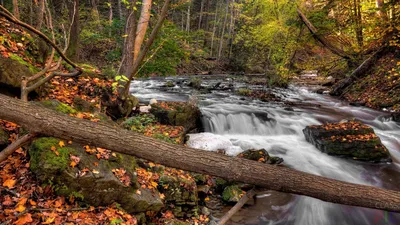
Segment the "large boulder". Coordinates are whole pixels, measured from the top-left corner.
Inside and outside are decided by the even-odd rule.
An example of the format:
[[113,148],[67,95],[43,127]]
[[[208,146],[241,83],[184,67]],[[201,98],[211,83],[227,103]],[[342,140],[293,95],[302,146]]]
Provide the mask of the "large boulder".
[[136,213],[150,211],[159,211],[163,206],[158,191],[140,188],[138,184],[135,170],[137,166],[134,157],[117,153],[112,153],[104,149],[96,148],[92,148],[78,144],[73,143],[62,147],[63,143],[58,139],[52,138],[41,138],[34,141],[30,147],[29,154],[31,159],[30,164],[30,168],[40,182],[54,185],[57,193],[67,197],[73,196],[85,202],[95,206],[106,206],[116,202],[129,213]]
[[196,181],[189,176],[178,175],[176,174],[170,174],[164,173],[160,178],[159,182],[160,186],[160,191],[165,194],[165,200],[168,205],[170,204],[174,205],[173,212],[176,217],[187,217],[189,218],[197,214],[198,208],[198,195]]
[[25,65],[21,63],[23,61],[2,57],[0,54],[0,93],[5,94],[11,96],[16,96],[20,95],[20,92],[22,77],[29,77],[33,75],[30,69]]
[[160,103],[152,104],[150,112],[155,115],[158,121],[162,124],[177,126],[184,126],[186,133],[200,127],[201,125],[201,113],[198,107],[189,103],[173,102],[166,103],[165,101]]
[[316,146],[321,151],[331,155],[351,158],[357,160],[376,162],[391,162],[391,157],[389,152],[381,142],[379,137],[374,132],[372,128],[357,121],[349,121],[351,122],[324,124],[326,125],[320,125],[308,126],[303,130],[306,140]]
[[10,58],[5,58],[1,56],[0,57],[0,83],[6,84],[10,86],[15,88],[19,88],[21,87],[21,83],[22,77],[29,77],[33,75],[29,68],[18,60],[17,60]]

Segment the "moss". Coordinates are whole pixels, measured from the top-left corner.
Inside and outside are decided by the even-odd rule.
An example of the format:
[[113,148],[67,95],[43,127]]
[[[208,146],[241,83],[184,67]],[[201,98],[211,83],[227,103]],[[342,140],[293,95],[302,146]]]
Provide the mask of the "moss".
[[[75,153],[75,150],[71,148],[65,147],[60,148],[58,144],[59,144],[59,140],[55,138],[40,138],[33,142],[30,149],[29,153],[31,158],[30,167],[33,170],[40,170],[44,169],[53,170],[58,170],[52,172],[56,173],[60,170],[63,170],[67,168],[69,163],[69,158],[71,153]],[[46,160],[46,168],[42,168],[42,160]],[[52,146],[56,147],[58,154],[57,156],[56,152],[51,150]]]
[[242,194],[242,190],[236,185],[232,185],[225,188],[222,195],[223,200],[229,202],[238,202],[240,199]]
[[11,54],[8,56],[12,59],[17,61],[21,64],[27,66],[32,73],[37,73],[38,71],[38,69],[29,63],[24,60],[24,59],[19,56],[15,54]]
[[56,100],[47,100],[42,102],[41,103],[46,107],[55,110],[64,114],[75,114],[78,112],[70,106],[66,104],[60,102]]

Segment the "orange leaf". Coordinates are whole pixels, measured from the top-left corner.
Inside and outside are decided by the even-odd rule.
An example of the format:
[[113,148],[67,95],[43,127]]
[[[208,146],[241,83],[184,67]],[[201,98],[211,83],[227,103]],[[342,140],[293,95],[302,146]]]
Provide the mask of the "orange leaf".
[[55,146],[51,146],[51,151],[56,151],[56,147]]
[[3,183],[4,188],[5,187],[7,187],[11,189],[12,188],[13,188],[16,183],[16,180],[12,179],[9,179],[7,180]]
[[27,214],[24,214],[18,218],[18,219],[15,223],[15,225],[23,225],[27,223],[29,223],[33,221],[30,213],[25,213]]

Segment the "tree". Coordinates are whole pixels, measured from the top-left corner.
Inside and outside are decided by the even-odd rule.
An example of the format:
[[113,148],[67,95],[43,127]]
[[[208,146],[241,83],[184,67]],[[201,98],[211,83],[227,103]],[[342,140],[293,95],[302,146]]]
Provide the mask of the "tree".
[[35,134],[52,136],[76,142],[87,143],[118,152],[131,155],[157,163],[176,168],[220,177],[228,180],[250,184],[278,191],[308,196],[325,201],[342,204],[373,208],[396,212],[400,212],[400,191],[388,190],[375,187],[345,182],[297,171],[287,167],[271,165],[236,157],[231,157],[213,152],[199,150],[172,144],[141,135],[106,123],[96,123],[57,113],[48,109],[0,94],[0,118],[9,121],[21,124]]

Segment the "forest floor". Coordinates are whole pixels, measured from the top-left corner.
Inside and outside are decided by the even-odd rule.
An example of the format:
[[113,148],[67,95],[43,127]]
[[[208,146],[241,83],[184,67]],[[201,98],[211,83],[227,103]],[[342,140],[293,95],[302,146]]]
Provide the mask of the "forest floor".
[[400,111],[400,50],[398,47],[396,50],[387,54],[378,60],[375,67],[370,70],[366,76],[361,79],[359,79],[349,88],[345,92],[344,97],[351,102],[366,106],[372,108],[382,110],[384,109],[388,111]]

